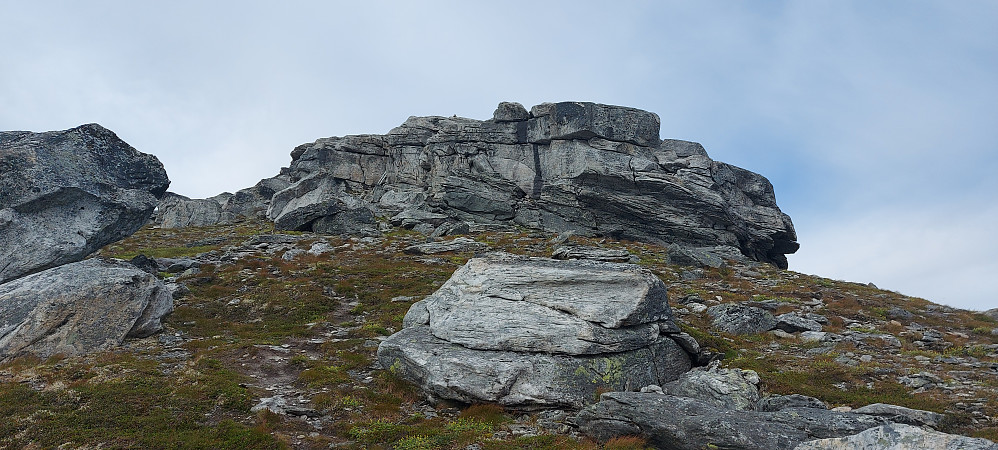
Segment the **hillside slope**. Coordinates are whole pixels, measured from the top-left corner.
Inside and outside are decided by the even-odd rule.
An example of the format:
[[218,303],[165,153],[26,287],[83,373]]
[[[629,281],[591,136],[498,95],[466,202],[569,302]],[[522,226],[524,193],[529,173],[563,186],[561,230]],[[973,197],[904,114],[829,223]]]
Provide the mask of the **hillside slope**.
[[[427,240],[426,236],[396,228],[380,237],[345,238],[299,232],[275,232],[269,222],[245,222],[201,228],[163,229],[149,227],[100,251],[98,256],[131,259],[138,255],[176,260],[160,277],[183,284],[190,291],[177,299],[175,312],[165,320],[166,333],[128,342],[127,348],[83,357],[19,358],[0,366],[0,443],[0,448],[44,447],[249,448],[467,448],[599,448],[566,422],[568,411],[517,412],[486,405],[431,404],[414,388],[375,362],[378,343],[399,328],[410,305],[433,292],[474,254],[469,250],[426,255],[405,253],[404,248]],[[942,431],[998,440],[998,323],[982,314],[958,310],[865,285],[801,274],[760,263],[731,262],[719,268],[698,269],[667,264],[668,249],[652,244],[571,236],[569,243],[625,250],[664,281],[679,325],[720,357],[722,366],[756,370],[765,393],[813,395],[833,407],[855,407],[880,402],[945,413]],[[801,334],[776,331],[737,336],[716,330],[705,308],[724,303],[752,304],[779,314],[790,312],[825,316],[824,335],[802,340]],[[473,231],[469,237],[496,250],[535,256],[550,256],[561,236],[537,231]],[[603,448],[641,448],[641,439],[616,439]]]

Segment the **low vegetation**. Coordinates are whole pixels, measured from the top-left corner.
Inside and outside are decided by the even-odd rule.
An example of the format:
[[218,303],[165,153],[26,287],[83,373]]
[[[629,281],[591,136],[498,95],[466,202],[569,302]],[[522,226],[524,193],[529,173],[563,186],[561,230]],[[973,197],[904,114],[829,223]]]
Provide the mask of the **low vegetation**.
[[[329,245],[333,252],[283,259],[286,249],[253,248],[236,258],[222,257],[254,235],[273,233],[271,225],[258,221],[225,226],[167,230],[149,227],[100,251],[101,256],[128,259],[140,254],[152,257],[189,257],[210,252],[198,271],[161,275],[184,283],[191,292],[178,300],[162,334],[128,343],[122,350],[77,358],[19,358],[0,367],[0,448],[71,448],[100,445],[106,448],[360,448],[413,449],[462,448],[474,443],[485,449],[640,449],[648,446],[641,437],[619,438],[600,444],[550,425],[537,413],[504,410],[494,405],[428,404],[418,390],[377,365],[375,354],[380,339],[398,330],[409,305],[438,289],[473,254],[407,255],[401,249],[427,238],[402,229],[371,240],[294,233],[291,247],[306,250],[318,241]],[[573,236],[574,243],[626,249],[666,282],[682,328],[707,348],[723,356],[723,365],[758,371],[764,390],[777,394],[801,393],[819,398],[832,406],[857,406],[881,402],[947,413],[946,431],[995,439],[998,434],[998,387],[994,370],[969,370],[960,362],[998,365],[994,320],[980,314],[937,307],[929,302],[861,284],[830,280],[762,266],[699,270],[668,265],[664,247]],[[897,335],[903,346],[896,352],[873,342],[863,347],[839,345],[825,353],[814,353],[818,345],[771,334],[732,336],[712,330],[707,314],[684,312],[676,298],[693,295],[705,303],[771,301],[792,308],[821,299],[817,311],[830,319],[825,330],[840,333],[849,329]],[[495,249],[538,256],[550,256],[552,234],[522,231],[485,233],[471,236]],[[930,370],[945,382],[940,387],[918,391],[899,383],[898,377]],[[919,336],[908,329],[912,323],[942,331],[945,345],[935,349],[916,346]],[[280,394],[302,410],[285,414],[252,408],[262,400]],[[891,319],[899,308],[912,316],[902,320]],[[842,363],[841,355],[853,354],[855,363]]]

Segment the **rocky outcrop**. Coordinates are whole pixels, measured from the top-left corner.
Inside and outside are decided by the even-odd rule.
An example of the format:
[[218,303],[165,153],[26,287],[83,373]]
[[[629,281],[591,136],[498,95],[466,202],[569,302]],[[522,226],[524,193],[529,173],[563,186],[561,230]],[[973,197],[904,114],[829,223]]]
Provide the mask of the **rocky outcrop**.
[[0,285],[0,361],[25,353],[31,353],[44,358],[55,354],[78,355],[111,348],[120,344],[125,338],[145,337],[162,329],[160,319],[173,310],[173,300],[169,291],[156,277],[124,262],[108,262],[96,258],[68,264],[17,279]]
[[162,164],[153,156],[141,153],[117,137],[113,132],[93,123],[67,130],[41,133],[23,132],[0,132],[0,259],[0,283],[42,270],[77,261],[107,244],[132,234],[145,223],[170,184]]
[[214,199],[192,199],[169,191],[160,201],[153,217],[154,222],[165,228],[202,227],[220,223],[222,215],[222,205]]
[[[454,117],[412,117],[385,135],[361,135],[320,139],[294,149],[288,175],[292,185],[274,196],[267,215],[281,229],[314,231],[331,218],[364,209],[374,216],[392,217],[404,212],[409,218],[426,217],[428,222],[410,219],[408,225],[428,232],[447,220],[486,224],[514,224],[556,232],[573,230],[581,234],[600,235],[695,248],[736,248],[742,257],[786,267],[786,254],[797,250],[796,236],[790,218],[778,209],[771,184],[760,175],[710,159],[698,143],[659,139],[659,118],[655,114],[631,108],[578,102],[566,102],[535,105],[529,112],[519,104],[501,103],[492,119],[484,121]],[[703,256],[700,250],[691,255],[675,252],[678,259],[718,265],[720,259]]]
[[939,432],[903,424],[887,424],[853,435],[844,437],[815,440],[802,443],[795,450],[913,450],[998,450],[998,444],[982,438],[973,438]]
[[206,226],[231,223],[243,218],[266,218],[266,213],[274,193],[285,189],[290,185],[287,175],[282,174],[277,176],[261,180],[255,186],[238,191],[234,194],[225,193],[206,199],[193,199],[174,193],[167,193],[158,204],[152,221],[163,228],[176,228]]
[[282,169],[282,173],[274,177],[263,179],[252,187],[244,189],[238,191],[222,203],[221,223],[230,223],[241,217],[252,218],[265,218],[267,210],[274,195],[290,186],[288,175]]
[[670,335],[679,332],[667,303],[665,285],[648,271],[633,265],[590,261],[561,261],[497,253],[469,260],[434,294],[412,305],[404,320],[404,329],[382,342],[378,352],[379,362],[435,396],[467,402],[493,402],[516,407],[549,406],[579,406],[594,400],[598,390],[634,390],[650,384],[662,384],[677,378],[692,367],[690,356]]
[[584,433],[600,440],[621,436],[645,436],[655,448],[667,450],[696,450],[704,448],[743,449],[793,449],[800,443],[816,439],[847,436],[887,423],[886,418],[813,408],[788,407],[774,412],[764,412],[732,409],[716,406],[700,399],[651,393],[625,392],[609,392],[601,395],[599,402],[581,411],[573,420]]

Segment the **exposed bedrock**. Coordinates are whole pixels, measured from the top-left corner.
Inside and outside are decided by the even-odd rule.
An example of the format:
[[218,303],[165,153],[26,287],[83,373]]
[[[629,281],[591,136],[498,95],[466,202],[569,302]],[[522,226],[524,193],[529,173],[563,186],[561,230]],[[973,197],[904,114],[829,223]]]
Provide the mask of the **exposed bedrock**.
[[193,199],[170,192],[161,200],[152,221],[163,228],[180,228],[192,226],[206,226],[231,223],[244,218],[266,218],[269,205],[274,194],[285,189],[290,185],[285,174],[281,174],[274,177],[263,179],[252,187],[240,190],[234,194],[226,192],[207,199]]

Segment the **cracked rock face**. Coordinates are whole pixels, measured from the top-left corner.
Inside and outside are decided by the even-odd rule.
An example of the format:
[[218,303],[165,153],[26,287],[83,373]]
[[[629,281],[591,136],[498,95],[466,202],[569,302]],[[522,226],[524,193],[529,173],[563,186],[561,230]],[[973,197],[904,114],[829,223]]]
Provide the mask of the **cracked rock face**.
[[112,132],[96,124],[90,124],[67,130],[41,133],[23,132],[0,132],[0,284],[37,271],[80,260],[107,244],[128,236],[144,225],[170,183],[161,163],[153,156],[141,153],[120,139]]
[[79,355],[112,348],[120,344],[126,338],[145,337],[161,330],[161,318],[173,311],[173,300],[170,292],[160,280],[130,264],[119,262],[109,262],[94,258],[53,268],[0,285],[0,361],[26,353],[31,353],[43,358],[59,353],[67,355]]
[[736,247],[744,257],[786,268],[786,256],[799,248],[790,218],[778,209],[770,182],[758,174],[710,159],[698,143],[659,139],[659,116],[633,108],[578,102],[564,102],[536,105],[528,111],[519,104],[501,103],[493,119],[483,121],[454,117],[412,117],[385,135],[361,135],[326,138],[296,147],[288,174],[291,186],[275,195],[267,215],[282,229],[311,230],[323,219],[364,207],[377,216],[392,217],[407,210],[407,216],[431,216],[482,224],[514,224],[556,232],[573,230],[579,233],[693,247]]
[[635,390],[650,384],[665,384],[691,368],[690,356],[669,336],[678,332],[666,299],[666,287],[653,274],[635,265],[589,261],[562,261],[497,253],[469,260],[435,293],[411,307],[404,320],[405,329],[384,341],[379,348],[378,361],[436,396],[468,402],[495,402],[509,406],[578,406],[594,401],[597,390]]

